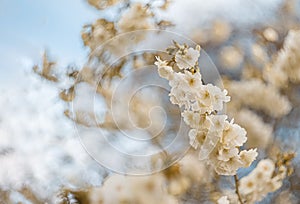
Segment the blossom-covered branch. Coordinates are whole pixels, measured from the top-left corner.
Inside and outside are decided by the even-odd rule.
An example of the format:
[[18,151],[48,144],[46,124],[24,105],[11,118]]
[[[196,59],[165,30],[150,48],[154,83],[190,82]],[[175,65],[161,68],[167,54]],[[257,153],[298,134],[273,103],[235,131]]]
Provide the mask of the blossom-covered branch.
[[216,86],[202,83],[200,70],[198,66],[198,59],[200,55],[200,46],[196,46],[195,50],[185,45],[180,45],[176,42],[174,47],[170,50],[171,60],[161,60],[158,56],[156,63],[160,76],[168,80],[171,87],[170,95],[170,99],[173,104],[177,104],[179,107],[183,108],[182,115],[186,124],[191,128],[189,132],[190,144],[196,149],[200,149],[199,154],[199,158],[205,159],[208,164],[212,165],[217,173],[223,175],[235,175],[237,170],[242,167],[248,167],[254,161],[257,156],[256,149],[246,150],[241,151],[239,150],[247,140],[246,131],[238,125],[232,120],[228,121],[226,115],[214,113],[223,110],[223,103],[229,102],[230,98],[227,94],[227,90],[222,90]]

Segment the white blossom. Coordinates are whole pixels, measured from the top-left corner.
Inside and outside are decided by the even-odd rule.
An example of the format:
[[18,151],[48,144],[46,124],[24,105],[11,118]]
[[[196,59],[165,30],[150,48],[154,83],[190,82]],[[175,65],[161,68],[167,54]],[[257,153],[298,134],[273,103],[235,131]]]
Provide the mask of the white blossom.
[[267,65],[264,71],[264,77],[268,82],[277,87],[282,88],[286,87],[288,80],[295,83],[300,83],[300,69],[299,65],[300,59],[300,30],[290,30],[284,42],[283,50],[282,48],[274,61],[271,65]]
[[167,183],[169,193],[176,196],[184,194],[188,189],[194,185],[201,185],[202,183],[211,182],[211,177],[208,173],[207,168],[204,162],[199,161],[197,157],[193,154],[189,154],[182,158],[179,162],[179,163],[174,166],[170,167],[171,169],[174,168],[178,171],[174,172],[168,180],[168,185]]
[[233,121],[230,122],[230,123],[226,121],[225,124],[224,130],[223,131],[223,135],[220,141],[223,145],[224,148],[229,149],[233,147],[242,146],[246,141],[247,140],[246,133],[245,129],[240,127],[239,125],[233,123]]
[[234,69],[238,67],[242,62],[244,58],[243,53],[238,48],[231,46],[226,46],[221,49],[219,58],[222,63],[225,67],[226,68],[230,69]]
[[200,55],[200,51],[192,48],[187,48],[189,49],[179,50],[175,55],[175,60],[177,64],[180,69],[188,69],[194,67],[196,63],[197,62]]
[[248,203],[252,204],[257,202],[263,199],[268,193],[273,192],[277,190],[282,186],[282,182],[283,180],[286,176],[286,167],[282,166],[280,166],[278,171],[279,172],[275,173],[275,165],[273,161],[269,159],[265,159],[260,161],[255,169],[248,175],[242,178],[239,183],[239,187],[242,197],[246,199]]
[[217,204],[230,204],[230,203],[227,196],[222,196],[219,200],[218,198]]
[[155,65],[158,66],[158,72],[160,76],[161,77],[169,80],[173,79],[174,72],[171,66],[168,66],[166,61],[162,61],[159,57],[156,57],[156,60]]
[[[190,145],[195,149],[199,149],[199,159],[204,160],[212,166],[218,174],[225,175],[232,175],[236,174],[237,169],[243,167],[248,167],[257,156],[256,149],[252,150],[245,150],[240,152],[239,148],[244,145],[247,139],[245,130],[232,121],[228,123],[226,115],[215,115],[215,112],[223,110],[223,104],[230,101],[230,97],[227,95],[227,91],[219,88],[211,84],[203,84],[201,78],[201,74],[195,65],[198,60],[200,47],[195,50],[176,44],[178,50],[175,54],[175,60],[178,67],[183,70],[176,72],[172,68],[168,68],[168,74],[161,74],[161,69],[165,70],[169,62],[163,61],[158,58],[156,64],[161,77],[168,79],[171,87],[170,96],[170,101],[183,109],[182,116],[186,124],[191,128],[188,134],[190,141]],[[183,56],[187,58],[189,63],[183,60]],[[194,70],[186,70],[192,68]]]
[[265,84],[261,80],[257,79],[251,79],[253,80],[236,81],[232,81],[227,83],[226,87],[236,102],[237,101],[244,105],[257,110],[262,111],[271,116],[275,118],[281,117],[289,113],[291,109],[291,104],[286,96],[281,95],[279,91],[271,85]]
[[277,31],[270,27],[266,28],[263,32],[263,35],[265,39],[271,42],[274,42],[278,40],[279,38]]
[[101,188],[97,189],[92,189],[90,200],[91,203],[103,203],[107,204],[128,203],[156,204],[158,203],[173,204],[177,204],[178,202],[176,198],[168,193],[165,184],[166,181],[162,174],[158,174],[156,175],[147,176],[139,177],[131,177],[119,175],[113,175],[109,177]]

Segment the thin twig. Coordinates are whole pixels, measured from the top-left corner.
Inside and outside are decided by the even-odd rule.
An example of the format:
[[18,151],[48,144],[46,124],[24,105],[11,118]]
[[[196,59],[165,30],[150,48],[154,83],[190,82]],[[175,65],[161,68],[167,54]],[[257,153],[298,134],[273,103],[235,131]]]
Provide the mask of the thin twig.
[[236,193],[238,197],[240,203],[243,204],[243,202],[241,196],[239,192],[238,183],[239,179],[238,181],[238,176],[236,175],[234,175],[235,183]]

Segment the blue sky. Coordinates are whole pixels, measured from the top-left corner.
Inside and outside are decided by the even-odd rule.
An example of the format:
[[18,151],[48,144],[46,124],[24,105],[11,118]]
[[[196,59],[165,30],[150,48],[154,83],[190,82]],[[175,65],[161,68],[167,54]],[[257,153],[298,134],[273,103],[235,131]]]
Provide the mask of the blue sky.
[[43,50],[47,49],[52,57],[57,60],[62,64],[75,63],[81,63],[87,53],[83,46],[80,37],[80,32],[83,25],[94,21],[101,13],[92,8],[83,0],[37,0],[0,0],[0,23],[1,27],[0,36],[0,87],[12,84],[20,78],[25,71],[29,72],[31,65],[40,61]]

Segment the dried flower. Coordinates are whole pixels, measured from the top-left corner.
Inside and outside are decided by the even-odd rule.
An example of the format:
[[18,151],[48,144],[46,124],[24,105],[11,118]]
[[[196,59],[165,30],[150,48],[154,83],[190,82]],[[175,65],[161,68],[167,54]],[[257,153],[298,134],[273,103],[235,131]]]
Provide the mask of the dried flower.
[[33,71],[42,77],[50,81],[57,82],[58,82],[58,79],[53,72],[54,67],[55,63],[48,60],[48,57],[46,52],[44,52],[43,57],[43,61],[41,69],[41,71],[39,71],[39,67],[37,65],[33,67]]
[[117,31],[115,28],[114,23],[109,21],[105,19],[98,19],[91,25],[86,25],[83,30],[81,35],[85,46],[87,46],[91,48],[92,51],[106,41],[110,39],[116,35]]

